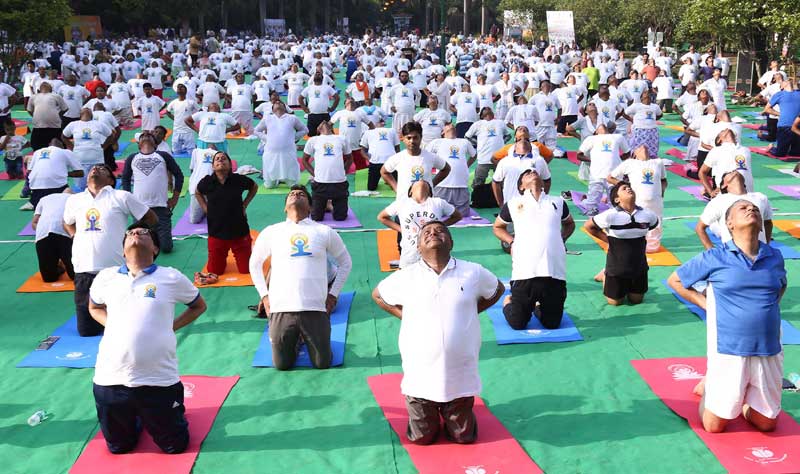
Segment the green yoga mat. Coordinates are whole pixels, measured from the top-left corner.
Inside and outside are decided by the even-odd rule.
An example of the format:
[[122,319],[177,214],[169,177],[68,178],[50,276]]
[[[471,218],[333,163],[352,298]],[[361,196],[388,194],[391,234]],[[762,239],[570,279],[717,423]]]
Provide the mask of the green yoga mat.
[[[368,168],[356,171],[354,181],[356,191],[367,191],[368,177]],[[394,191],[382,180],[380,180],[377,189],[378,194],[372,197],[383,197],[394,198],[396,195]]]
[[[262,182],[258,187],[257,195],[284,195],[288,194],[289,190],[289,186],[283,183],[276,187],[272,188],[266,188]],[[305,172],[301,172],[299,184],[306,185],[310,179],[310,173],[303,171]]]

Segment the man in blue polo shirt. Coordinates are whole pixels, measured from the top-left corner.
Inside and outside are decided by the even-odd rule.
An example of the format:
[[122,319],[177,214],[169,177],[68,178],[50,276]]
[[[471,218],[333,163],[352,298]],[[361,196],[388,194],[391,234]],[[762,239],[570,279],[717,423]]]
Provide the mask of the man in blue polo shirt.
[[[776,140],[775,146],[770,149],[770,153],[777,157],[790,156],[800,156],[800,137],[791,131],[792,126],[795,120],[800,114],[800,91],[796,89],[795,83],[791,80],[785,80],[781,85],[781,90],[773,95],[768,105],[766,105],[764,110],[767,114],[779,116],[777,125]],[[774,109],[779,105],[779,110]]]
[[[726,212],[726,225],[733,237],[731,241],[703,252],[678,268],[669,278],[668,283],[680,296],[706,310],[707,314],[707,372],[704,387],[702,381],[694,391],[702,396],[700,411],[704,428],[708,432],[718,433],[724,431],[728,422],[741,414],[759,431],[773,431],[780,411],[783,367],[783,354],[780,339],[781,317],[779,303],[787,284],[782,254],[758,239],[762,224],[762,218],[758,206],[743,199],[733,203]],[[691,286],[700,281],[708,281],[706,296],[694,290]]]

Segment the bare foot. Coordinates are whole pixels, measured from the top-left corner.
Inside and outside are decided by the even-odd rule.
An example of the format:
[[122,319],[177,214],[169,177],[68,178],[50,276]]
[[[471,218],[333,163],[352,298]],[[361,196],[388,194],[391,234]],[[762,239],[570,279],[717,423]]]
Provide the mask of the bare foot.
[[701,397],[704,395],[705,378],[704,376],[693,389],[693,393]]
[[505,306],[511,303],[511,297],[510,295],[506,295],[503,302],[503,306]]
[[605,270],[603,269],[594,276],[594,281],[601,282],[601,283],[604,282],[605,278]]

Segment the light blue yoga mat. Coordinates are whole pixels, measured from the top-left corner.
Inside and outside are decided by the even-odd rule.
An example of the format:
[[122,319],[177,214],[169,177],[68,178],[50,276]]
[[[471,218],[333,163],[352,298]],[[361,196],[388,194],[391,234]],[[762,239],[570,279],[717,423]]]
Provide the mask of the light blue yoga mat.
[[507,290],[497,303],[486,310],[494,328],[496,339],[498,345],[513,344],[525,344],[536,343],[582,341],[582,336],[567,313],[563,314],[561,325],[558,329],[545,329],[536,317],[532,317],[527,327],[521,330],[512,329],[508,324],[502,312],[504,298],[511,293]]
[[[339,366],[343,364],[348,320],[351,307],[355,292],[340,293],[337,305],[330,317],[331,327],[331,348],[333,356],[331,366]],[[272,350],[269,335],[269,328],[267,324],[254,357],[252,364],[255,367],[273,367]],[[296,363],[296,367],[312,367],[309,355],[305,344],[302,344],[298,356]]]
[[[784,243],[774,240],[769,244],[772,248],[780,251],[784,259],[800,259],[800,251]],[[715,246],[717,245],[721,245],[721,241],[719,236],[711,232],[709,228],[706,228],[706,234]],[[697,222],[686,222],[685,225],[693,231],[694,231]]]
[[16,367],[54,367],[77,368],[91,368],[95,367],[99,343],[103,336],[85,337],[79,336],[77,330],[77,319],[74,315],[70,320],[55,330],[51,335],[61,337],[49,349],[40,351],[34,350],[19,363]]
[[[800,345],[800,331],[787,321],[782,319],[781,324],[781,334],[782,332],[781,343],[784,345]],[[667,284],[666,280],[662,280],[662,284],[670,291],[675,298],[679,301],[690,311],[703,321],[706,322],[706,311],[695,304],[689,302],[680,296]]]
[[128,141],[121,141],[119,142],[118,143],[118,149],[114,154],[115,157],[122,157],[125,151],[131,143]]
[[683,135],[676,135],[672,136],[662,137],[659,139],[664,143],[665,143],[674,147],[681,147],[685,148],[687,146],[678,142],[678,139]]

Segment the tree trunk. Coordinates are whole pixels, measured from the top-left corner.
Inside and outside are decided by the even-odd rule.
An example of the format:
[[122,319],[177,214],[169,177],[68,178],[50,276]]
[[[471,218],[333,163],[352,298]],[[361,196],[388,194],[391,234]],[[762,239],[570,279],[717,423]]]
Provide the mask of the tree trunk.
[[325,0],[324,4],[323,23],[323,27],[324,33],[330,32],[331,6],[331,0]]
[[264,22],[267,17],[267,0],[259,0],[259,12],[260,26],[259,30],[261,31],[261,36],[264,36],[266,33],[265,28],[265,24]]
[[463,33],[466,37],[469,33],[470,21],[469,22],[470,0],[463,0]]
[[295,0],[295,28],[294,33],[297,35],[301,34],[300,33],[301,25],[300,20],[301,16],[300,13],[300,0]]

